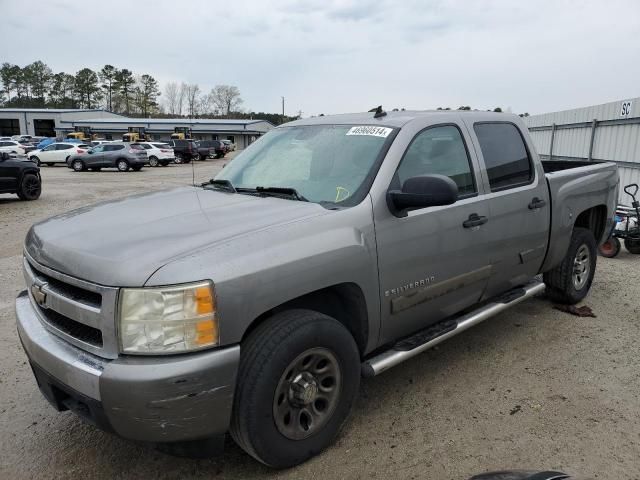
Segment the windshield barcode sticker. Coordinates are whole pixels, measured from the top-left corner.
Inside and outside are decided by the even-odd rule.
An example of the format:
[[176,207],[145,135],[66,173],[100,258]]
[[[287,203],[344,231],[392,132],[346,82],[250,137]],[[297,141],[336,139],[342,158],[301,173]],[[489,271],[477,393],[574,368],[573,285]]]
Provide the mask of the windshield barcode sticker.
[[369,126],[356,126],[351,128],[345,135],[363,135],[380,137],[385,138],[392,132],[392,128],[385,127]]

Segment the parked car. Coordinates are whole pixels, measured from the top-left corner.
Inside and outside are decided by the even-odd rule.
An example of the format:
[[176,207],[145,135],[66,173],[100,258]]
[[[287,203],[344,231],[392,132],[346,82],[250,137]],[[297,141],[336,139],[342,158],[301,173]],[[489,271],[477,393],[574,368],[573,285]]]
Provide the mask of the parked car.
[[175,163],[188,163],[198,158],[198,148],[194,140],[188,140],[172,139],[167,142],[168,145],[173,148],[175,157]]
[[0,152],[0,193],[8,193],[17,194],[21,200],[35,200],[40,197],[42,185],[39,169],[33,162],[26,160],[17,158],[6,152]]
[[14,140],[5,140],[0,142],[0,152],[12,153],[16,155],[25,155],[30,149],[26,146]]
[[16,141],[25,140],[31,140],[33,136],[29,135],[15,135],[11,137],[13,138],[12,139]]
[[116,168],[120,171],[125,172],[131,169],[134,171],[140,171],[147,162],[147,155],[145,149],[139,145],[126,142],[113,142],[99,145],[90,149],[84,154],[70,156],[67,160],[67,166],[77,172],[88,170],[99,171],[103,168]]
[[43,148],[32,151],[27,154],[28,158],[34,161],[39,167],[42,163],[48,166],[53,166],[57,163],[65,164],[71,155],[81,155],[86,153],[92,146],[85,144],[78,144],[66,142],[55,142]]
[[0,141],[10,141],[13,139],[10,137],[4,136],[6,137],[0,137]]
[[230,140],[222,140],[222,141],[226,147],[226,151],[228,152],[237,150],[236,149],[236,144]]
[[93,140],[89,142],[92,145],[90,146],[95,146],[107,143],[112,143],[115,141],[109,140]]
[[135,145],[139,145],[146,150],[149,166],[154,167],[161,166],[165,166],[175,161],[175,155],[173,150],[167,143],[145,142],[139,142]]
[[[169,451],[210,453],[223,445],[226,431],[249,454],[268,466],[282,468],[298,464],[321,452],[335,439],[357,398],[361,376],[374,376],[545,290],[554,303],[576,304],[589,293],[596,266],[596,246],[605,240],[613,226],[618,184],[617,166],[609,162],[540,161],[523,120],[516,115],[487,112],[381,112],[302,119],[276,128],[236,157],[208,183],[119,199],[36,223],[28,232],[23,252],[27,289],[16,298],[17,330],[42,392],[59,411],[69,408],[124,438],[164,444]],[[389,402],[381,407],[402,416],[401,406]]]
[[214,158],[222,158],[226,153],[226,148],[223,142],[218,140],[203,140],[197,142],[200,160],[204,160],[209,157]]

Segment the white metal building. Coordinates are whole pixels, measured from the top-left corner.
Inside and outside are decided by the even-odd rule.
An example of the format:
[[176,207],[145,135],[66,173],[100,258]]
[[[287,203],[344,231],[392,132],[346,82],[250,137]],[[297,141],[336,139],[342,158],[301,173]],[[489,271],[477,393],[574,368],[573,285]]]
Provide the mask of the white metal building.
[[41,136],[49,137],[56,135],[56,130],[60,128],[63,122],[90,118],[99,119],[123,117],[117,114],[100,109],[58,109],[36,108],[0,108],[0,136],[24,135]]
[[127,133],[129,127],[143,127],[147,133],[155,140],[168,140],[176,128],[189,128],[192,134],[192,138],[200,140],[220,140],[227,139],[234,143],[239,150],[244,148],[274,127],[270,122],[263,120],[237,119],[197,119],[175,118],[166,119],[134,118],[120,116],[116,118],[94,118],[67,120],[62,120],[56,130],[58,135],[63,137],[66,133],[74,131],[76,127],[90,127],[91,131],[101,137],[116,140],[121,139],[123,134]]
[[630,199],[622,190],[622,186],[632,183],[640,183],[640,97],[593,106],[537,115],[524,118],[538,152],[543,159],[588,160],[602,160],[613,161],[618,164],[621,185],[619,199],[621,203],[630,204]]

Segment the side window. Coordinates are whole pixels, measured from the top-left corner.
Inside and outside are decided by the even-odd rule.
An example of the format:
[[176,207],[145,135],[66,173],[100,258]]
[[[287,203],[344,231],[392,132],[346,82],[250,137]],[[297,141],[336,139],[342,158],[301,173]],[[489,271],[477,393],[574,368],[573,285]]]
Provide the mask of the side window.
[[103,145],[99,145],[95,147],[91,150],[95,153],[99,153],[105,150],[105,147]]
[[524,141],[517,127],[510,123],[478,123],[474,125],[474,130],[478,138],[490,182],[491,191],[497,191],[529,184],[534,178],[534,173]]
[[124,145],[112,145],[110,149],[116,151],[116,150],[120,150],[124,149]]
[[67,150],[72,148],[73,147],[72,145],[64,144],[59,144],[56,146],[56,150]]
[[477,192],[470,162],[462,135],[457,127],[450,125],[427,128],[415,137],[405,153],[397,172],[398,179],[401,186],[409,177],[432,174],[438,174],[448,176],[457,184],[460,196],[470,195]]

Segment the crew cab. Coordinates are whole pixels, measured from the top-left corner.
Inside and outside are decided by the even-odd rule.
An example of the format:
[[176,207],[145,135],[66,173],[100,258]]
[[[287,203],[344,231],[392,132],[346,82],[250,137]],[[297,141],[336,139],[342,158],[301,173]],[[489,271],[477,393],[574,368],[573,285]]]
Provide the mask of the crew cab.
[[19,159],[6,152],[0,152],[0,194],[6,193],[15,194],[22,200],[35,200],[39,198],[41,193],[42,185],[40,173],[38,166],[34,162],[23,159]]
[[596,266],[596,245],[605,240],[613,224],[618,185],[616,164],[592,162],[541,162],[519,116],[490,112],[385,112],[380,108],[375,112],[303,119],[277,127],[235,157],[215,178],[201,186],[190,186],[97,204],[37,223],[28,231],[24,248],[25,289],[16,300],[18,332],[42,393],[59,410],[70,409],[101,427],[129,439],[161,444],[165,450],[186,454],[218,451],[227,431],[250,456],[272,467],[290,467],[318,454],[333,441],[355,403],[361,377],[374,376],[543,291],[555,302],[575,304],[588,294]]

